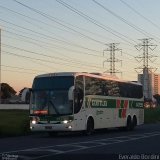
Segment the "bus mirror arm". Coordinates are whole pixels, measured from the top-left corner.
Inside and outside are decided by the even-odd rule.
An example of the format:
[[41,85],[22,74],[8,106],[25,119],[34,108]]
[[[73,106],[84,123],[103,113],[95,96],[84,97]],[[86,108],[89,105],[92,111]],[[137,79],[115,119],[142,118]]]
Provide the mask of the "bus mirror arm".
[[69,100],[73,100],[74,96],[73,97],[74,93],[74,88],[75,90],[74,86],[73,86],[69,88],[68,94],[68,98]]

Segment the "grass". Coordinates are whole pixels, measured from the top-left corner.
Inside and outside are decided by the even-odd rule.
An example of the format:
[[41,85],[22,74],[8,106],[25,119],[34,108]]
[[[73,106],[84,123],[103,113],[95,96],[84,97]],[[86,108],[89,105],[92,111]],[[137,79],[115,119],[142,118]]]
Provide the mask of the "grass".
[[25,110],[0,110],[0,136],[16,136],[25,135],[29,133],[29,111]]
[[156,107],[158,108],[149,108],[144,110],[144,123],[155,123],[160,122],[160,107]]

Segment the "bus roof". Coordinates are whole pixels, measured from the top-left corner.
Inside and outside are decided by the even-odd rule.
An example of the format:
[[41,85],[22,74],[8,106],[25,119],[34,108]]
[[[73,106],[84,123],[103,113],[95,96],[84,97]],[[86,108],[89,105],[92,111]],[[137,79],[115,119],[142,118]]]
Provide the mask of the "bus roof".
[[118,77],[102,73],[95,73],[79,72],[54,72],[56,73],[52,73],[42,74],[37,76],[34,78],[46,77],[61,76],[73,76],[75,77],[79,75],[83,75],[85,76],[98,78],[106,80],[113,80],[115,81],[128,83],[138,85],[142,85],[141,83],[133,81],[128,81],[120,79]]

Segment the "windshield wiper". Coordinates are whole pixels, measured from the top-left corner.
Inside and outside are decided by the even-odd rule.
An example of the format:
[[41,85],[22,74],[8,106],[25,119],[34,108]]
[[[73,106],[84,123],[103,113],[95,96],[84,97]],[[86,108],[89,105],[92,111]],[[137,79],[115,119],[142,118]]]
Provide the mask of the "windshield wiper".
[[60,113],[59,112],[52,101],[50,99],[49,102],[53,107],[55,111],[59,116]]

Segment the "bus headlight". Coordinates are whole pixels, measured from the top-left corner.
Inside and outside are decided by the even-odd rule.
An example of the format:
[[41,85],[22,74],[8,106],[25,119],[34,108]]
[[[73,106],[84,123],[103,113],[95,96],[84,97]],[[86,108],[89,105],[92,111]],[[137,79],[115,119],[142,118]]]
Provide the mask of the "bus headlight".
[[64,120],[63,123],[66,124],[70,121],[67,120]]
[[32,124],[36,124],[36,120],[32,120],[31,122]]
[[31,121],[32,124],[35,124],[39,122],[39,118],[37,117],[33,117]]
[[72,122],[72,120],[63,120],[62,123],[64,124],[68,124]]

